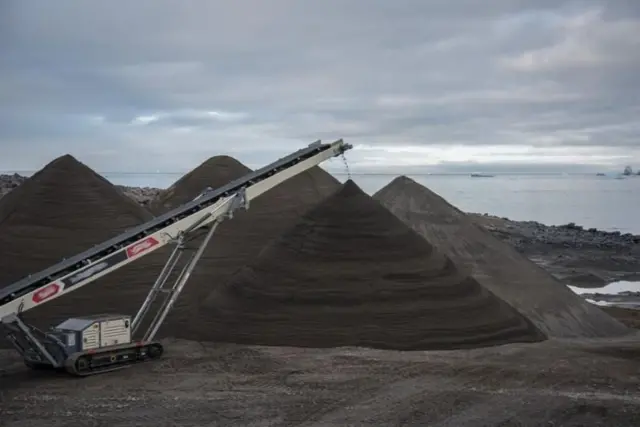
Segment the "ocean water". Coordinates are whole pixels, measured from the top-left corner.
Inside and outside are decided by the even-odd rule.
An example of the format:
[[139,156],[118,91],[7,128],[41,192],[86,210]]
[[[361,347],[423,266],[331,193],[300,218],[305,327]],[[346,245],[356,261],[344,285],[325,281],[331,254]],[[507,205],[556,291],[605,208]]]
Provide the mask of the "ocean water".
[[[468,175],[408,175],[413,179],[434,191],[462,210],[467,212],[486,213],[516,220],[533,220],[549,225],[559,225],[573,222],[588,228],[593,227],[604,230],[640,234],[640,176],[623,179],[593,175],[497,175],[491,178],[473,178]],[[166,188],[179,178],[181,174],[107,174],[103,175],[115,184]],[[351,177],[367,193],[372,194],[393,180],[395,175],[362,174]],[[341,182],[349,177],[345,174],[334,174]]]

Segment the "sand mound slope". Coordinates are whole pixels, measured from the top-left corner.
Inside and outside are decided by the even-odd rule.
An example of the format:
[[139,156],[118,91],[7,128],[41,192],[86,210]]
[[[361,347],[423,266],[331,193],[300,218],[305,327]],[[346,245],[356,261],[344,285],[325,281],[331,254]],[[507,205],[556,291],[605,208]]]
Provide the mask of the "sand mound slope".
[[[340,188],[340,182],[318,166],[279,185],[251,202],[249,210],[236,212],[234,218],[221,223],[175,306],[160,334],[197,339],[201,338],[200,331],[192,316],[194,307],[219,284],[225,282],[234,272],[254,259],[268,242],[280,234],[309,209]],[[175,184],[170,197],[165,195],[162,205],[167,209],[174,208],[198,195],[207,185],[216,188],[242,176],[250,171],[247,167],[233,159],[224,157],[215,157],[194,170]],[[219,164],[226,164],[226,174],[221,177]],[[196,246],[202,239],[198,239],[192,243]],[[161,265],[156,265],[155,270],[161,269]]]
[[151,211],[157,214],[162,213],[188,202],[192,200],[208,187],[215,189],[224,185],[251,172],[249,168],[230,156],[216,156],[209,159],[182,177],[169,188],[158,195],[158,197],[150,203],[149,207]]
[[[66,155],[51,162],[20,186],[0,200],[0,257],[2,264],[0,271],[0,286],[7,286],[29,274],[36,273],[68,257],[75,255],[150,219],[152,215],[118,190],[110,183],[70,155]],[[94,283],[27,313],[28,317],[40,326],[48,326],[53,322],[78,314],[93,314],[107,311],[116,312],[123,311],[127,314],[134,310],[142,297],[139,284],[143,284],[143,292],[150,286],[148,274],[142,260],[107,276]]]
[[440,248],[456,262],[468,266],[473,272],[473,277],[495,294],[510,304],[531,320],[546,334],[553,337],[593,337],[619,335],[629,332],[626,328],[596,307],[586,302],[549,274],[506,244],[493,237],[490,233],[473,223],[468,216],[425,187],[406,177],[398,177],[373,196],[410,227]]
[[500,344],[508,342],[541,340],[542,336],[529,321],[456,268],[455,264],[350,181],[340,190],[303,216],[300,221],[265,249],[257,260],[234,275],[233,279],[208,297],[202,306],[203,329],[208,328],[207,339],[256,344],[318,347],[357,346],[398,349],[448,349]]

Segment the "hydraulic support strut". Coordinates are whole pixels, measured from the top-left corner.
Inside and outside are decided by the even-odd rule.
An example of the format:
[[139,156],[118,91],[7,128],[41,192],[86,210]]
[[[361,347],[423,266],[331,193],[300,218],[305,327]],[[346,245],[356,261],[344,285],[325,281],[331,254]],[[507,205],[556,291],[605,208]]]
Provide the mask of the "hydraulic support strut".
[[[132,333],[136,333],[152,305],[161,294],[166,294],[162,304],[143,335],[142,341],[152,341],[181,293],[219,225],[224,219],[231,218],[235,210],[242,207],[248,210],[248,203],[244,191],[240,191],[228,202],[226,214],[218,217],[211,225],[200,245],[185,265],[171,287],[164,287],[174,271],[184,251],[189,249],[186,244],[188,236],[200,224],[195,224],[191,228],[186,230],[174,239],[175,247],[142,305],[132,321]],[[202,221],[206,220],[205,216]]]
[[52,353],[50,350],[62,345],[53,337],[48,336],[38,329],[26,323],[21,317],[20,313],[16,313],[8,316],[1,321],[9,332],[8,337],[18,352],[22,355],[25,360],[41,360],[55,368],[63,367],[64,361],[64,354],[58,351]]

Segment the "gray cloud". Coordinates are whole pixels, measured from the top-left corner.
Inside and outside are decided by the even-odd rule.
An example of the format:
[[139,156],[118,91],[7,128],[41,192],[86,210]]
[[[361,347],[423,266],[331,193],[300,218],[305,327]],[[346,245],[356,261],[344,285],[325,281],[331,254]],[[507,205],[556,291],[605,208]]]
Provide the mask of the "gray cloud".
[[392,170],[407,167],[450,169],[475,167],[474,161],[499,169],[541,164],[541,170],[583,164],[602,170],[640,161],[637,118],[640,107],[640,3],[632,1],[450,0],[389,2],[384,0],[303,2],[290,0],[191,1],[88,2],[64,0],[45,2],[24,0],[2,3],[0,17],[0,142],[4,146],[0,169],[36,169],[56,155],[70,152],[98,170],[123,171],[187,170],[213,154],[230,154],[256,167],[316,139],[332,140],[341,136],[359,147],[348,155],[356,170]]

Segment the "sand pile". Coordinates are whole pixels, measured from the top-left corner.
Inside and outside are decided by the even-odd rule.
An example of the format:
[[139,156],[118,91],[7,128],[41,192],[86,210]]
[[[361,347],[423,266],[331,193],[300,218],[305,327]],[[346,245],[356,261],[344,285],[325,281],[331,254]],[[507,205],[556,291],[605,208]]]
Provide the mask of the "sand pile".
[[169,188],[161,192],[156,199],[152,201],[149,205],[150,210],[157,214],[162,213],[188,202],[192,200],[208,187],[215,189],[224,185],[251,172],[250,169],[232,157],[226,156],[216,156],[209,159],[182,177]]
[[440,248],[455,261],[472,269],[474,278],[491,291],[514,307],[527,317],[549,337],[592,337],[621,335],[629,332],[625,327],[596,307],[586,302],[545,271],[506,244],[493,237],[490,233],[473,223],[468,216],[425,187],[406,177],[398,177],[373,196],[410,227]]
[[467,276],[423,238],[413,231],[351,181],[347,181],[342,189],[308,212],[297,224],[271,243],[254,262],[241,270],[227,283],[211,294],[204,302],[201,311],[203,338],[215,340],[253,344],[320,347],[357,346],[397,349],[450,349],[500,344],[508,342],[542,340],[543,336],[529,321]]
[[[70,155],[66,155],[51,162],[16,189],[0,200],[0,287],[7,286],[24,277],[49,267],[67,257],[73,256],[150,219],[152,215],[118,190],[110,183]],[[94,314],[107,311],[130,313],[137,308],[143,293],[152,284],[148,282],[154,278],[146,269],[143,262],[139,261],[101,279],[92,284],[26,313],[27,317],[38,326],[51,326],[53,322],[78,314]]]
[[[234,272],[254,259],[268,242],[280,234],[309,209],[340,188],[340,182],[321,168],[315,167],[279,185],[251,202],[249,210],[236,212],[233,218],[222,223],[218,228],[175,306],[160,334],[196,339],[200,338],[200,331],[192,316],[193,308],[219,284],[224,283]],[[192,199],[208,186],[217,188],[251,171],[236,160],[228,157],[214,157],[175,183],[167,194],[163,196],[162,205],[166,211]],[[192,244],[196,246],[202,239],[196,239]],[[156,265],[154,269],[159,270],[162,265]]]

